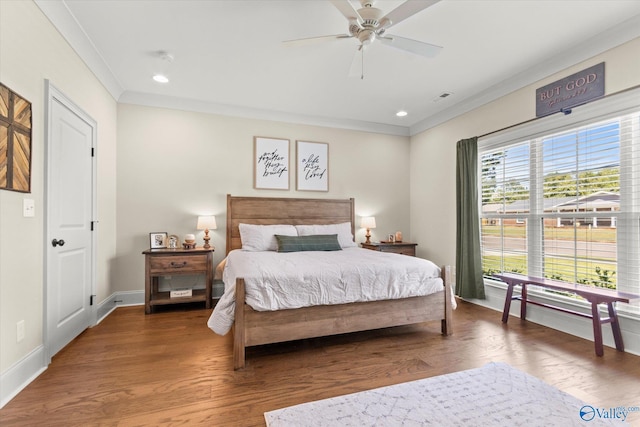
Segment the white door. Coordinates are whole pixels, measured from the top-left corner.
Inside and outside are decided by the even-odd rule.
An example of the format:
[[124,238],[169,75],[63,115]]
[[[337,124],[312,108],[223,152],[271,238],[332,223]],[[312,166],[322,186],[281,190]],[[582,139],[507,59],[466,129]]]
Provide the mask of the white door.
[[94,122],[52,86],[48,84],[48,127],[46,149],[47,156],[46,247],[46,323],[45,327],[47,352],[49,359],[89,326],[92,320],[90,303],[93,291],[93,235],[92,230],[93,208],[93,155],[96,127]]

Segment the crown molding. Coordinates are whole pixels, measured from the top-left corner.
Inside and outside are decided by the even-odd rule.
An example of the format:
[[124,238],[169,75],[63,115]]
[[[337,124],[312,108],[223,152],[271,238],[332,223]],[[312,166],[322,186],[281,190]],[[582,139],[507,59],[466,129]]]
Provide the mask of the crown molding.
[[118,100],[124,89],[90,39],[69,9],[63,0],[34,0],[35,3],[72,48],[84,62],[115,100]]
[[289,123],[342,129],[409,137],[409,131],[408,127],[329,117],[314,116],[284,112],[251,108],[224,104],[220,104],[190,99],[137,92],[125,91],[118,100],[119,103],[156,107],[229,116]]

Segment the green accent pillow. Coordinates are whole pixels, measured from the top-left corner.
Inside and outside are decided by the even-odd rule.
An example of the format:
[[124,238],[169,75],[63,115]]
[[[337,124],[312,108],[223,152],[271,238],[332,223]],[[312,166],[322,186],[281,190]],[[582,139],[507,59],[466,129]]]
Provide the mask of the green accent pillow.
[[338,241],[337,234],[327,235],[290,236],[276,234],[275,237],[277,241],[278,248],[277,251],[280,252],[314,251],[334,251],[341,250],[341,247]]

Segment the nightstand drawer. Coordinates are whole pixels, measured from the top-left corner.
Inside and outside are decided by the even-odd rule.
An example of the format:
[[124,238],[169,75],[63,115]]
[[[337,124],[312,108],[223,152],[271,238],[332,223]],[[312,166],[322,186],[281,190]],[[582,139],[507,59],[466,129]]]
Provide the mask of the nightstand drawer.
[[395,247],[385,248],[381,249],[381,251],[394,253],[411,256],[415,256],[415,247],[411,246],[404,246],[400,247]]
[[151,273],[177,273],[202,272],[207,270],[207,256],[203,254],[204,255],[176,256],[152,256],[149,261]]
[[378,243],[371,242],[373,243],[362,243],[361,246],[366,249],[383,252],[387,252],[410,256],[416,256],[416,248],[417,244],[408,242],[396,242],[392,243],[388,242],[376,242]]

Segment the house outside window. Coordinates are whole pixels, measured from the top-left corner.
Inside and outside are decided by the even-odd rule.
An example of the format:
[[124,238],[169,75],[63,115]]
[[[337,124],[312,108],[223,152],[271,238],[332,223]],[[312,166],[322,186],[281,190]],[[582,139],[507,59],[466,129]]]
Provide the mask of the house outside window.
[[599,100],[599,107],[585,106],[587,118],[554,117],[540,120],[534,125],[494,137],[479,140],[480,203],[482,259],[485,277],[497,272],[514,272],[564,281],[636,293],[640,293],[640,107],[637,100],[620,97],[625,100]]

